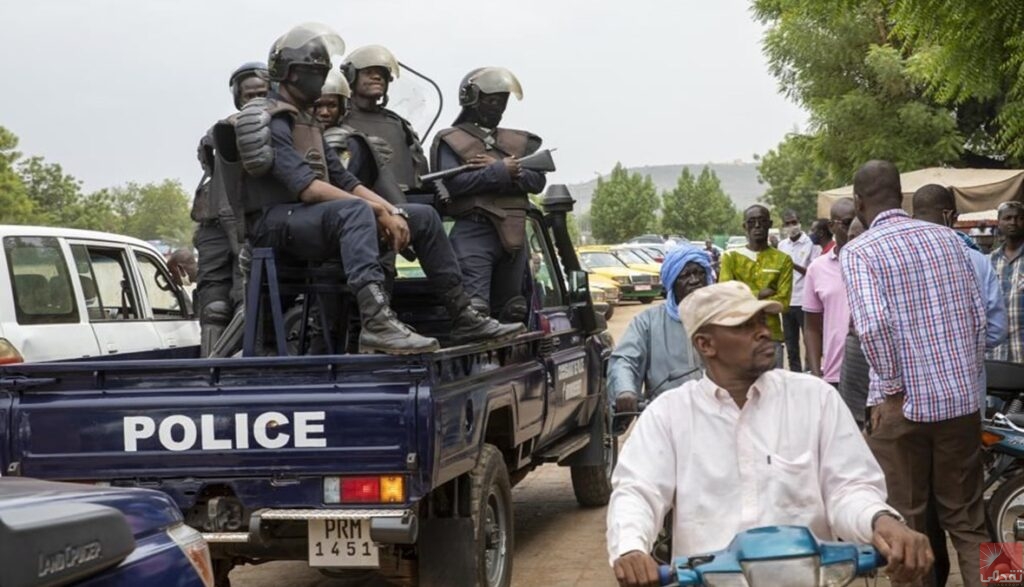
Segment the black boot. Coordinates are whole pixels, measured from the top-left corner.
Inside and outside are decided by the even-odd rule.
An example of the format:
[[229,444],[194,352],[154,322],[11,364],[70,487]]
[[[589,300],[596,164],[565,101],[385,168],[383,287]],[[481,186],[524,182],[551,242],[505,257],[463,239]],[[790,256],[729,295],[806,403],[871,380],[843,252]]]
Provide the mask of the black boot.
[[365,286],[357,292],[357,300],[360,312],[362,325],[359,340],[359,352],[364,353],[379,352],[398,355],[413,354],[436,351],[441,347],[436,339],[422,336],[416,333],[408,326],[399,320],[390,306],[388,297],[380,283],[372,283]]
[[464,292],[462,286],[459,285],[445,293],[444,298],[445,305],[453,322],[451,337],[452,344],[457,345],[486,340],[501,340],[513,337],[525,331],[527,327],[522,323],[503,324],[481,313],[473,307],[469,298]]

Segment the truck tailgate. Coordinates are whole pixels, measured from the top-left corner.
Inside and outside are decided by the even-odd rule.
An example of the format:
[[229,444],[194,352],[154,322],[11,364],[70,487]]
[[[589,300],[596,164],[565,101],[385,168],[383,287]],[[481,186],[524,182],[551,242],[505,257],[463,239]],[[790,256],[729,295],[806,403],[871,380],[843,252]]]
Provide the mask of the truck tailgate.
[[416,411],[418,388],[427,371],[413,360],[367,356],[186,361],[141,361],[69,364],[27,365],[1,373],[3,389],[16,391],[11,416],[11,459],[20,475],[54,479],[102,479],[294,475],[355,472],[362,473],[406,471],[409,455],[419,455]]

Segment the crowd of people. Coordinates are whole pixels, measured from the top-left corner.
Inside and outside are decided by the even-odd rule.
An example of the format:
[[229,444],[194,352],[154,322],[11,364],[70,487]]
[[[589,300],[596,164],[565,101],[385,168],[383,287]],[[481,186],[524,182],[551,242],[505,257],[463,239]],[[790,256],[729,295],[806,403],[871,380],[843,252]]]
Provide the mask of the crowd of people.
[[[950,569],[947,534],[955,550],[964,585],[980,585],[979,546],[989,540],[985,525],[981,428],[985,402],[985,359],[1024,362],[1024,204],[1011,200],[998,208],[998,230],[1004,242],[986,256],[967,235],[952,229],[957,219],[956,196],[945,186],[927,185],[914,194],[911,213],[904,211],[899,171],[887,161],[870,161],[854,175],[854,196],[833,203],[828,221],[816,221],[806,235],[795,212],[782,212],[784,239],[776,249],[770,245],[771,211],[757,204],[743,212],[748,246],[723,253],[717,284],[681,289],[679,270],[662,272],[663,282],[675,292],[663,314],[670,329],[642,314],[630,327],[609,364],[609,389],[616,411],[630,411],[642,399],[650,401],[625,444],[613,478],[614,490],[608,513],[609,558],[621,585],[655,585],[657,567],[649,554],[665,514],[672,512],[674,557],[723,548],[737,531],[763,525],[793,523],[810,527],[819,538],[873,543],[888,559],[892,584],[945,585]],[[667,374],[682,374],[671,388],[656,386]],[[677,248],[665,258],[686,258],[698,249]]]

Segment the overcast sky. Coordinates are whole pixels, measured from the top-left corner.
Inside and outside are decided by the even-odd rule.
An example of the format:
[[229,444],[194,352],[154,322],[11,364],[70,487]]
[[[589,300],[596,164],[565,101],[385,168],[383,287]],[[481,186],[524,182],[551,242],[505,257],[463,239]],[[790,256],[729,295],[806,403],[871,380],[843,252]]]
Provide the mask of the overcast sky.
[[352,49],[374,42],[389,47],[400,60],[431,76],[444,89],[445,109],[438,125],[447,127],[457,112],[456,89],[464,73],[478,66],[499,65],[510,68],[523,83],[524,101],[511,102],[502,125],[528,129],[542,136],[549,147],[557,147],[558,172],[549,181],[574,183],[608,172],[617,160],[629,165],[747,161],[777,144],[788,131],[805,124],[806,114],[779,94],[760,50],[761,27],[751,19],[747,0],[519,0],[512,2],[441,0],[4,0],[0,5],[0,38],[7,49],[0,103],[0,124],[20,137],[20,150],[61,164],[90,190],[132,181],[147,182],[177,177],[189,191],[201,175],[195,156],[197,140],[211,123],[234,110],[226,82],[231,71],[244,60],[264,60],[274,39],[295,24],[314,20],[332,26]]

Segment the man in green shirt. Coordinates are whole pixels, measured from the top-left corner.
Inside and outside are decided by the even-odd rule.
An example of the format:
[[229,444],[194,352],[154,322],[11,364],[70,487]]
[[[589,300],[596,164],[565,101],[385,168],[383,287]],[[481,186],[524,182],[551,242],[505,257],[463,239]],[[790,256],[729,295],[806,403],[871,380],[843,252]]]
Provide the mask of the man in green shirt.
[[[775,301],[781,304],[784,312],[788,311],[792,292],[793,270],[792,259],[786,254],[768,245],[768,237],[772,222],[769,210],[764,206],[755,204],[744,210],[744,226],[747,237],[747,243],[745,247],[729,250],[722,255],[719,282],[735,280],[746,284],[758,299]],[[765,318],[776,345],[776,366],[782,368],[783,352],[782,346],[783,336],[780,316],[776,314],[770,314]]]

